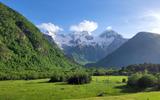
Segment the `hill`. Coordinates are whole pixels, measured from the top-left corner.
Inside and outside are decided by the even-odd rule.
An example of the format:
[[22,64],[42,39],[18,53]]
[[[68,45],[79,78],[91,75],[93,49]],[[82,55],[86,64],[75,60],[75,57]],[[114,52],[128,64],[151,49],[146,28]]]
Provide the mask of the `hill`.
[[3,75],[2,73],[6,73],[10,75],[9,73],[16,74],[33,71],[33,73],[36,72],[46,72],[48,73],[59,69],[62,70],[69,70],[75,68],[80,66],[74,63],[64,56],[63,52],[56,45],[52,43],[52,44],[46,39],[44,37],[37,27],[36,27],[24,17],[22,15],[8,7],[1,3],[0,4],[0,73]]
[[121,46],[115,51],[103,59],[94,64],[88,64],[88,66],[104,66],[102,67],[113,66],[120,67],[129,65],[134,64],[139,64],[148,63],[159,64],[160,62],[160,35],[158,34],[146,32],[141,32],[139,33],[131,39],[129,40]]

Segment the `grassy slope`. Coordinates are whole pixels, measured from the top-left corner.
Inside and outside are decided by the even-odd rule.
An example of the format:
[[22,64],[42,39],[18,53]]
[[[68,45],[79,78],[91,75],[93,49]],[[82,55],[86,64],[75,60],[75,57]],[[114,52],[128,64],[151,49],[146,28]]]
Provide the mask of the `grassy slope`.
[[78,67],[78,65],[73,63],[67,59],[61,51],[62,50],[58,49],[56,45],[52,45],[45,39],[40,31],[35,26],[19,13],[4,5],[0,2],[0,72],[11,71],[20,71],[27,70],[44,71],[48,71],[60,68],[68,70],[72,68]]
[[89,84],[83,85],[68,85],[64,83],[47,83],[48,79],[37,80],[25,81],[22,80],[18,81],[0,81],[0,100],[52,100],[71,99],[76,99],[83,98],[96,97],[99,93],[106,92],[106,95],[118,95],[123,94],[125,93],[120,93],[121,89],[117,88],[113,88],[116,86],[120,86],[125,84],[119,83],[120,82],[122,78],[126,78],[127,77],[119,76],[113,76],[109,77],[109,80],[111,80],[109,86],[108,83],[106,80],[108,80],[108,77],[103,77],[103,76],[101,77],[93,77],[93,81]]

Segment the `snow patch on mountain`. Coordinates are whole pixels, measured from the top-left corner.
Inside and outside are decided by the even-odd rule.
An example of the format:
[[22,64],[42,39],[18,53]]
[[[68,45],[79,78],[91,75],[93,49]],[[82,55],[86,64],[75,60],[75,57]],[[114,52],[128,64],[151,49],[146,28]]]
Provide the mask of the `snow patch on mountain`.
[[78,33],[77,32],[75,33],[76,32],[67,35],[61,34],[56,34],[55,38],[54,39],[57,44],[61,47],[63,48],[63,45],[72,46],[73,46],[73,47],[78,45],[85,46],[95,46],[97,45],[101,47],[106,47],[110,45],[114,40],[115,38],[120,37],[122,36],[117,33],[113,31],[109,30],[110,31],[106,30],[108,31],[103,32],[101,35],[97,36],[90,35],[89,33],[85,31]]
[[73,32],[69,34],[54,34],[54,36],[51,36],[54,41],[64,52],[67,55],[74,58],[74,60],[78,62],[78,63],[85,64],[89,62],[95,62],[103,58],[109,54],[110,53],[111,53],[122,45],[128,39],[123,38],[121,35],[114,31],[110,29],[108,29],[101,34],[97,36],[95,36],[91,34],[87,31],[77,32]]

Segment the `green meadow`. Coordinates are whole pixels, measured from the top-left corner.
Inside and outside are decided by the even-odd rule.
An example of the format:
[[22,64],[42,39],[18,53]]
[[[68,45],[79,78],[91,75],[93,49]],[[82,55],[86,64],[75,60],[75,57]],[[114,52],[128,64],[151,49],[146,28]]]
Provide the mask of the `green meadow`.
[[49,79],[29,80],[14,80],[4,81],[0,81],[0,100],[62,100],[66,99],[89,100],[156,100],[160,99],[160,92],[137,93],[132,93],[134,90],[125,89],[125,87],[126,83],[122,83],[122,79],[127,79],[127,77],[125,76],[93,76],[92,81],[91,83],[82,85],[69,85],[66,83],[61,82],[53,83],[48,83],[48,81]]
[[160,100],[160,92],[145,92],[141,93],[136,93],[123,95],[117,96],[113,96],[99,97],[85,98],[87,99],[82,98],[84,99],[76,99],[79,100]]

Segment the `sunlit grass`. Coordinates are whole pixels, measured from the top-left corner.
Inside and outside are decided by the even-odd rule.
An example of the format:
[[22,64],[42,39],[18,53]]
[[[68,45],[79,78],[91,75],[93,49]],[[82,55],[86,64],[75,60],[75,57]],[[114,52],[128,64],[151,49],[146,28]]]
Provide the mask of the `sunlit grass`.
[[82,98],[84,99],[78,99],[81,100],[160,100],[160,92],[145,92],[141,93],[137,93],[124,95],[117,96],[113,96],[99,97],[85,98],[87,99]]
[[110,77],[104,76],[99,76],[97,77],[93,77],[93,79],[91,83],[90,84],[78,85],[69,85],[65,83],[48,83],[48,79],[33,80],[27,81],[23,80],[11,81],[0,81],[0,100],[50,100],[71,99],[82,98],[95,97],[103,92],[105,96],[114,95],[124,94],[120,92],[122,90],[118,88],[114,88],[117,86],[121,86],[126,84],[120,82],[123,78],[127,78],[124,76],[108,76]]
[[[27,81],[23,80],[7,81],[0,81],[0,100],[57,100],[68,99],[89,100],[159,100],[160,98],[160,92],[152,92],[136,93],[132,93],[122,92],[122,88],[116,88],[118,87],[122,87],[126,84],[121,82],[123,78],[128,78],[125,76],[94,76],[92,81],[90,84],[78,85],[67,85],[69,84],[58,82],[60,83],[48,83],[48,79],[31,80]],[[97,95],[103,94],[102,97],[101,97]]]

